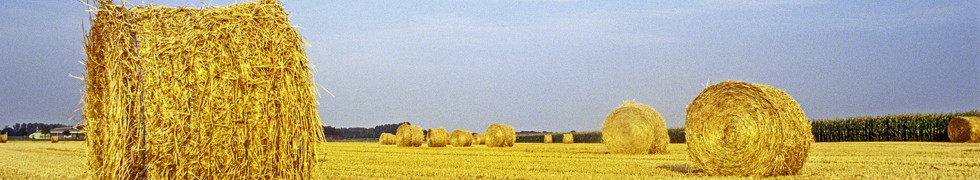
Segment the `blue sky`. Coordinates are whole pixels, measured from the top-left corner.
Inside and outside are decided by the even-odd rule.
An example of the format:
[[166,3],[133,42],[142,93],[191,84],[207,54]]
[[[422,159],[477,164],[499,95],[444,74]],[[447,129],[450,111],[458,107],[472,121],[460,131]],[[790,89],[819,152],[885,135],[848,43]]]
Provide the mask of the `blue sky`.
[[[462,0],[366,1],[284,1],[292,23],[312,46],[307,48],[308,56],[316,67],[315,81],[335,95],[318,97],[318,110],[324,124],[339,127],[367,126],[408,121],[426,128],[465,129],[481,133],[491,123],[511,124],[518,130],[576,131],[600,130],[603,119],[626,99],[653,106],[666,120],[668,127],[683,127],[685,108],[707,84],[729,79],[769,85],[783,90],[796,99],[810,119],[920,112],[924,113],[980,110],[980,4],[976,1],[890,1],[752,0],[662,1]],[[86,7],[74,0],[44,1],[9,0],[0,2],[0,66],[0,126],[21,122],[72,123],[64,116],[77,107],[83,82],[68,76],[84,74],[83,30],[88,29]],[[154,5],[201,7],[202,1],[155,0]],[[235,4],[233,0],[203,2],[216,6]],[[131,1],[138,6],[152,1]]]

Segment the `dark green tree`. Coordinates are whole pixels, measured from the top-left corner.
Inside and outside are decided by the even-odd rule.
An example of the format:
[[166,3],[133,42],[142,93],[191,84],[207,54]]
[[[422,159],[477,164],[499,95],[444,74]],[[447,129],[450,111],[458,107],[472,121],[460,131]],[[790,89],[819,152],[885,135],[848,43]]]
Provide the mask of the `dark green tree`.
[[324,135],[330,136],[333,135],[340,135],[337,133],[337,129],[331,126],[324,126],[323,129]]
[[4,134],[9,135],[13,135],[14,131],[15,133],[14,129],[9,127],[10,126],[4,126],[6,127],[1,130],[0,131],[1,132]]

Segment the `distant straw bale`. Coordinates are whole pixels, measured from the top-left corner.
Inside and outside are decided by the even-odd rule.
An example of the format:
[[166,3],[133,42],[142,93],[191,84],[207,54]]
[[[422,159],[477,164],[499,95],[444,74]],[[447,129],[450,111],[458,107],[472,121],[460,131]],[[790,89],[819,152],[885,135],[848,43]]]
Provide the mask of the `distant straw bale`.
[[86,167],[87,179],[320,179],[316,172],[316,145],[324,139],[315,99],[316,92],[309,61],[302,46],[309,45],[302,39],[278,0],[263,0],[220,7],[206,6],[202,8],[168,7],[157,5],[136,6],[125,1],[116,4],[111,0],[95,0],[90,6],[90,29],[84,35],[86,59],[85,93]]
[[511,126],[502,124],[492,124],[487,128],[486,135],[486,145],[489,147],[512,147],[516,140],[516,135],[514,130]]
[[573,134],[563,134],[563,144],[570,144],[574,143],[574,138]]
[[665,122],[658,112],[649,106],[631,101],[626,101],[619,107],[610,113],[603,124],[602,133],[602,139],[607,148],[613,153],[637,154],[660,153],[666,153],[667,147],[670,141]]
[[806,161],[813,138],[811,127],[798,103],[790,96],[781,90],[766,85],[732,81],[725,81],[705,88],[687,108],[686,135],[690,158],[706,175],[728,175],[761,177],[797,174]]
[[50,139],[52,143],[58,143],[59,141],[59,140],[58,136],[53,135],[49,137],[51,138]]
[[390,133],[382,133],[379,138],[379,144],[384,145],[395,145],[396,143],[396,136]]
[[481,145],[485,144],[485,134],[481,133],[476,133],[472,135],[474,140],[472,145]]
[[6,143],[7,141],[7,135],[5,134],[0,134],[0,143]]
[[470,146],[472,145],[473,137],[471,132],[466,130],[458,129],[452,133],[449,142],[450,140],[450,145],[451,145],[455,147],[461,147]]
[[544,135],[543,139],[543,143],[553,143],[553,140],[552,135],[548,134],[550,135]]
[[397,130],[396,135],[397,140],[396,145],[399,147],[420,147],[423,143],[424,138],[422,129],[419,126],[409,125],[406,123],[400,125]]
[[440,128],[434,129],[429,129],[427,135],[426,133],[427,146],[430,147],[444,147],[448,144],[449,140],[449,135],[445,129],[445,128],[441,127]]
[[974,116],[958,116],[953,119],[949,122],[948,129],[948,136],[951,142],[980,143],[980,117]]

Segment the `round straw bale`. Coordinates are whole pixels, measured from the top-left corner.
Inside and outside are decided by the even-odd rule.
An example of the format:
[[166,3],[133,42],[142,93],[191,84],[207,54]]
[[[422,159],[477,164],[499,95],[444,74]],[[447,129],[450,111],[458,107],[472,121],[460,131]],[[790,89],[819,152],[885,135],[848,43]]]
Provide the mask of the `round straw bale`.
[[59,141],[59,140],[58,136],[51,135],[53,136],[50,136],[52,144],[53,143],[58,143]]
[[570,144],[574,143],[574,139],[573,134],[563,134],[563,143],[566,144]]
[[552,135],[544,135],[544,139],[543,142],[546,143],[552,143],[553,141]]
[[382,133],[380,137],[379,138],[379,144],[384,145],[395,145],[396,143],[396,136],[390,133]]
[[426,139],[428,140],[427,145],[430,147],[445,147],[447,144],[449,140],[449,135],[445,129],[445,128],[441,127],[440,128],[434,129],[429,129],[428,132]]
[[619,107],[609,114],[603,124],[602,133],[602,139],[607,148],[613,153],[637,154],[658,153],[665,153],[670,140],[667,130],[665,122],[658,112],[649,106],[631,101],[626,101]]
[[423,138],[423,133],[422,129],[418,126],[411,125],[405,124],[401,124],[397,130],[396,135],[396,145],[399,147],[418,147],[422,145],[424,137]]
[[457,129],[451,134],[450,141],[450,145],[457,147],[471,146],[472,144],[473,138],[472,133],[466,130]]
[[0,143],[6,143],[7,139],[7,135],[6,134],[2,134],[1,136],[0,134]]
[[516,135],[514,130],[511,126],[502,124],[492,124],[487,128],[486,135],[486,145],[489,147],[512,147],[516,140]]
[[948,136],[951,142],[980,143],[980,117],[974,116],[960,116],[956,117],[949,122],[948,129]]
[[686,109],[686,141],[688,145],[689,155],[695,165],[708,175],[729,175],[761,177],[797,174],[805,162],[813,139],[811,127],[798,103],[790,96],[781,90],[766,85],[732,81],[725,81],[708,87],[701,92]]
[[477,133],[473,134],[473,141],[472,145],[481,145],[485,143],[485,135],[482,133]]

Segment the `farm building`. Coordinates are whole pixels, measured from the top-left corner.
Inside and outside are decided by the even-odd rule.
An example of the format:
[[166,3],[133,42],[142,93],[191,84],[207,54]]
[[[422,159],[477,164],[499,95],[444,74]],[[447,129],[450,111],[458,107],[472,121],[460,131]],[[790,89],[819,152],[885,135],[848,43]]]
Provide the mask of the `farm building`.
[[[72,127],[60,127],[62,128],[57,128],[51,129],[49,134],[45,134],[39,131],[31,134],[27,137],[30,139],[50,139],[51,136],[58,136],[59,139],[84,139],[85,137],[85,132],[81,130],[76,129]],[[66,135],[62,134],[65,130],[69,130],[70,134]]]

